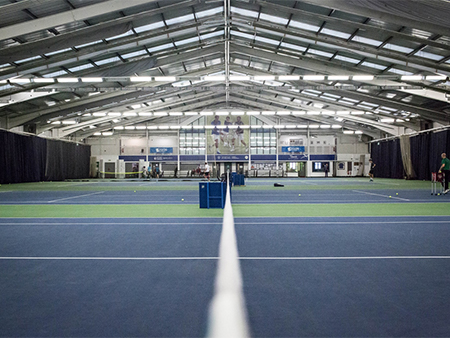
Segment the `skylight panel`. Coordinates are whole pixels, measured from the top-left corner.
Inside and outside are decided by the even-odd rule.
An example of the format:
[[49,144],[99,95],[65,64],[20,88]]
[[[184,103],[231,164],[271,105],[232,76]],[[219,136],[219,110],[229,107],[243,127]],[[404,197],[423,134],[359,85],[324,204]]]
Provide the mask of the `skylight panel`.
[[331,58],[333,55],[333,53],[330,53],[318,50],[312,49],[311,48],[308,52],[308,53],[316,55],[323,56],[329,58]]
[[411,53],[414,49],[405,47],[392,44],[386,44],[383,48],[399,52],[407,54]]
[[325,28],[321,30],[321,33],[324,34],[329,35],[335,37],[346,39],[350,38],[351,34],[345,33],[343,32],[330,29]]
[[394,68],[390,68],[388,71],[392,73],[403,75],[413,75],[413,73],[405,71],[400,69]]
[[374,46],[378,46],[382,44],[382,41],[380,41],[373,39],[363,37],[359,36],[354,36],[356,37],[353,37],[352,41],[359,42],[365,44],[366,44]]
[[217,7],[215,8],[203,11],[196,13],[196,17],[199,18],[207,17],[208,16],[212,16],[219,13],[223,13],[223,7]]
[[[89,46],[101,43],[103,42],[102,40],[98,40],[96,41],[95,41],[84,44],[76,46],[74,47],[78,49]],[[48,53],[47,55],[49,55]]]
[[178,24],[183,22],[190,21],[195,19],[193,14],[189,14],[187,15],[186,15],[178,17],[172,19],[166,20],[166,24],[170,26],[171,25]]
[[260,19],[263,20],[278,24],[285,26],[288,22],[288,19],[283,18],[266,14],[262,13],[260,16]]
[[107,38],[106,40],[109,41],[117,39],[124,37],[129,36],[134,34],[132,30],[130,30],[122,34]]
[[67,72],[63,70],[61,70],[59,71],[47,74],[46,74],[42,77],[51,78],[67,75]]
[[64,49],[52,52],[46,53],[44,54],[47,56],[49,56],[61,53],[68,51],[69,51],[73,50],[71,48],[68,48]]
[[386,66],[377,64],[375,63],[367,62],[363,62],[362,65],[362,66],[378,69],[383,70],[387,67]]
[[98,65],[101,65],[109,63],[121,61],[120,58],[116,57],[112,57],[114,58],[103,59],[105,60],[96,61],[94,62]]
[[338,60],[354,64],[356,64],[360,62],[360,60],[352,58],[339,55],[336,55],[335,58],[335,60]]
[[416,52],[415,56],[423,57],[424,58],[433,60],[438,61],[442,59],[443,57],[443,56],[431,53],[421,51],[417,53]]
[[243,16],[249,16],[247,17],[257,18],[258,16],[258,12],[254,11],[247,10],[232,6],[231,7],[231,12],[234,13],[239,14]]
[[194,38],[185,39],[180,41],[176,41],[175,44],[176,46],[180,46],[191,43],[197,43],[199,42],[199,38],[197,37],[192,37]]
[[145,54],[146,54],[148,53],[144,50],[139,50],[141,51],[136,51],[134,52],[121,55],[122,57],[122,58],[126,59],[134,57]]
[[37,56],[32,57],[25,59],[24,59],[18,61],[14,61],[17,63],[23,63],[29,61],[35,60],[37,59],[41,59],[41,56],[39,55]]
[[155,22],[157,23],[148,24],[150,25],[145,25],[140,27],[136,27],[134,30],[138,33],[146,31],[148,31],[159,28],[164,27],[164,23],[162,22]]
[[71,68],[69,68],[69,71],[72,72],[76,72],[87,69],[94,67],[92,64],[88,63],[89,64],[86,64],[78,66]]
[[321,28],[318,26],[312,25],[295,21],[291,21],[289,25],[291,27],[297,28],[310,31],[317,32]]
[[154,52],[159,51],[166,49],[173,48],[173,44],[172,43],[168,43],[168,44],[161,45],[150,48],[148,48],[149,53],[150,52]]
[[254,36],[250,34],[237,31],[233,30],[229,33],[233,36],[237,36],[252,40],[253,40]]
[[305,47],[298,45],[288,43],[284,42],[282,42],[281,45],[281,47],[283,47],[298,51],[304,52],[306,49]]
[[263,37],[259,36],[256,36],[255,39],[257,41],[263,42],[269,44],[274,45],[278,45],[279,43],[279,41]]
[[222,30],[220,31],[219,31],[211,33],[200,35],[200,38],[203,40],[219,36],[223,36],[224,35],[224,31]]

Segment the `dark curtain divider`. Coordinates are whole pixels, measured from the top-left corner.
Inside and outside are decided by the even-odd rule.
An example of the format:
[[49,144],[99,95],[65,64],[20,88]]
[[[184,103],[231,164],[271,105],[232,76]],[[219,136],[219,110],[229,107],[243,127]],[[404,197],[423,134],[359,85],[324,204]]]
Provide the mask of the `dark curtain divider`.
[[51,140],[47,140],[47,161],[46,180],[55,181],[67,179],[76,179],[89,177],[90,159],[91,151],[90,146],[59,141]]
[[404,178],[404,172],[399,139],[395,139],[393,140],[383,141],[372,143],[371,148],[371,156],[373,161],[376,165],[374,175],[375,177],[388,178]]
[[431,136],[429,152],[429,177],[431,176],[431,172],[437,172],[441,164],[441,159],[442,161],[441,154],[443,153],[447,153],[448,145],[447,140],[448,142],[448,131],[447,130],[439,132],[433,133],[432,132]]
[[91,151],[88,145],[77,144],[61,141],[49,140],[35,136],[23,135],[9,132],[4,130],[0,130],[0,184],[28,182],[35,182],[47,180],[57,180],[87,178],[89,177],[90,158]]
[[429,133],[424,133],[410,138],[411,146],[411,158],[414,170],[416,174],[416,178],[422,180],[430,180],[430,175],[429,154],[431,134]]

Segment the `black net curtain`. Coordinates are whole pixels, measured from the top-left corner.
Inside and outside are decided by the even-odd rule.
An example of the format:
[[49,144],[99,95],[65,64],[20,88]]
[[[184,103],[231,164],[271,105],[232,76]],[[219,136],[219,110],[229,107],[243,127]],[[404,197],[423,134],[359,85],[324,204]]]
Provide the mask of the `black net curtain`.
[[89,177],[91,149],[89,145],[79,144],[56,140],[50,140],[36,136],[17,134],[0,129],[0,184],[29,182],[50,181],[58,181],[68,179],[80,179]]

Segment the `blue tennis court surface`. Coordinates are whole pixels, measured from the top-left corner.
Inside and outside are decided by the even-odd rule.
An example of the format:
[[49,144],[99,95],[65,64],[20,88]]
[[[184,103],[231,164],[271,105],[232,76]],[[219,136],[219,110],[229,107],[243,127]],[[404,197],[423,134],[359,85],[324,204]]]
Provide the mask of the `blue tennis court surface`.
[[[106,336],[189,337],[205,336],[208,306],[212,296],[222,220],[218,218],[186,219],[172,218],[150,219],[0,219],[0,332],[0,336],[102,337]],[[256,337],[393,337],[446,337],[450,331],[450,307],[447,302],[450,297],[450,220],[445,217],[314,217],[236,218],[235,223],[247,309],[252,335]]]

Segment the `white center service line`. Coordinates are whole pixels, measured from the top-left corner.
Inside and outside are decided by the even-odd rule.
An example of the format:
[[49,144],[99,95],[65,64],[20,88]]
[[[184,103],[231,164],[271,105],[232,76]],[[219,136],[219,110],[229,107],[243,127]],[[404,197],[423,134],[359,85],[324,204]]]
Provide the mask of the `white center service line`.
[[[103,261],[117,261],[121,260],[138,261],[147,261],[170,260],[219,260],[221,257],[36,257],[33,256],[29,257],[0,257],[0,260],[50,260],[73,261],[77,260],[96,261],[94,260]],[[362,257],[354,256],[334,256],[312,257],[244,257],[240,256],[238,260],[376,260],[409,259],[413,260],[418,259],[450,259],[450,256],[360,256]]]
[[371,193],[363,191],[355,190],[351,190],[354,192],[370,195],[383,197],[387,198],[391,198],[406,201],[410,201],[410,199],[406,199],[393,196],[390,197],[385,195],[375,193]]
[[52,203],[60,201],[72,199],[79,198],[87,196],[93,196],[91,195],[101,194],[105,192],[103,191],[99,191],[101,192],[98,192],[87,194],[76,196],[69,197],[65,198],[58,199],[46,202],[48,203]]

